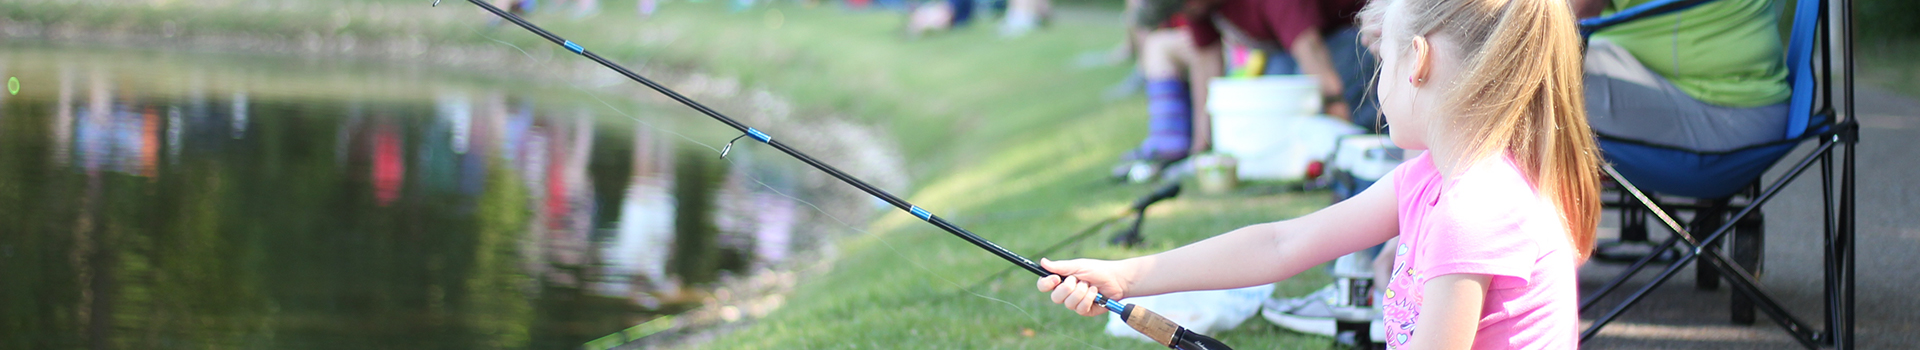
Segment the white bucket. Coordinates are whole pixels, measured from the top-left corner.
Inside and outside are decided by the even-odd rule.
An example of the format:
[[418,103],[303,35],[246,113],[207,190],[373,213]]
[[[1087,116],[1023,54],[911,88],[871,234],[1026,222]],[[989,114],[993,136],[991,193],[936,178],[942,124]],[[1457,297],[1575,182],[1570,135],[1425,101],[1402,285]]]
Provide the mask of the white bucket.
[[1300,116],[1309,116],[1318,114],[1323,111],[1317,81],[1310,76],[1302,75],[1273,75],[1248,78],[1221,77],[1212,79],[1209,84],[1207,110],[1211,113],[1237,113],[1242,112]]
[[1216,78],[1211,82],[1207,104],[1211,117],[1213,150],[1238,158],[1237,176],[1243,180],[1292,180],[1304,178],[1309,162],[1329,157],[1339,136],[1363,133],[1363,129],[1344,121],[1320,116],[1320,94],[1316,83],[1308,76],[1265,76],[1245,79]]

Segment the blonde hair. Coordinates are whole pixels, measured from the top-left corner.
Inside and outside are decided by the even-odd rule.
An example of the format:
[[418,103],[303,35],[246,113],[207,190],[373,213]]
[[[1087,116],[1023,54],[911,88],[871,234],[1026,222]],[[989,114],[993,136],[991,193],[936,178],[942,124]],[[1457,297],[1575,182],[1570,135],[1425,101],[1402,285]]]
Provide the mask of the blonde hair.
[[[1367,6],[1369,18],[1379,18],[1388,1],[1404,2],[1405,33],[1381,33],[1401,37],[1445,33],[1458,46],[1464,68],[1445,98],[1452,115],[1445,123],[1463,145],[1459,160],[1481,160],[1502,151],[1509,153],[1536,189],[1556,204],[1579,259],[1584,261],[1592,249],[1599,215],[1599,153],[1585,115],[1581,42],[1570,6],[1565,0],[1381,0]],[[1383,48],[1382,54],[1399,54],[1403,48]]]

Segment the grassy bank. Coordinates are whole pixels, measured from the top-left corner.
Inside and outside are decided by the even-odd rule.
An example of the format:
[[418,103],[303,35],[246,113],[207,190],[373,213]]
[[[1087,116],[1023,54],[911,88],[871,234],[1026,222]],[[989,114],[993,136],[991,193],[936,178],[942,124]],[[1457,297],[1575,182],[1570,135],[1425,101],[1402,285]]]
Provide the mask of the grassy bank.
[[[611,59],[639,67],[677,67],[738,79],[744,86],[763,87],[796,103],[796,118],[830,114],[886,129],[907,161],[912,188],[891,188],[924,207],[1016,252],[1035,252],[1116,211],[1147,188],[1107,183],[1102,177],[1115,158],[1144,134],[1144,103],[1139,97],[1110,103],[1100,93],[1126,74],[1127,67],[1073,68],[1072,61],[1081,53],[1111,48],[1119,38],[1119,23],[1104,13],[1078,13],[1036,34],[1008,40],[982,25],[911,41],[899,34],[901,15],[785,3],[741,12],[729,12],[723,4],[670,2],[652,20],[637,19],[631,1],[604,1],[602,14],[579,20],[557,13],[534,16],[536,22]],[[979,288],[966,288],[1009,266],[992,256],[902,213],[889,213],[837,244],[835,270],[803,282],[780,310],[703,348],[980,348],[987,347],[1148,348],[1148,343],[1100,335],[1105,320],[1070,315],[1031,290],[1032,277],[1014,274]],[[205,2],[105,1],[24,1],[0,3],[0,14],[9,24],[53,31],[108,32],[80,39],[126,36],[165,45],[227,38],[293,46],[341,47],[374,50],[389,42],[418,41],[432,47],[476,46],[517,53],[494,39],[524,48],[539,61],[579,60],[514,28],[485,28],[490,17],[454,0],[433,9],[416,0]],[[1262,194],[1259,190],[1228,196],[1190,196],[1155,207],[1145,228],[1150,247],[1130,250],[1103,246],[1099,236],[1051,257],[1128,257],[1162,250],[1247,224],[1291,217],[1325,205],[1325,194]],[[1236,347],[1320,347],[1327,339],[1293,334],[1253,320],[1239,329],[1215,334]],[[1316,274],[1282,285],[1281,294],[1303,294],[1327,281]],[[838,136],[770,133],[797,141]],[[372,57],[406,62],[405,54],[373,53]],[[715,105],[730,114],[749,107]]]
[[[1077,54],[1112,47],[1119,24],[1102,22],[1065,22],[1031,36],[1006,40],[981,27],[910,41],[900,38],[898,15],[788,6],[728,14],[720,6],[686,5],[664,7],[660,18],[639,25],[637,31],[681,31],[669,44],[635,48],[634,55],[684,55],[709,70],[771,87],[803,105],[850,114],[864,122],[887,126],[902,146],[917,186],[909,190],[910,200],[1016,252],[1034,252],[1117,210],[1147,189],[1101,181],[1112,161],[1144,133],[1142,100],[1133,99],[1110,103],[1099,99],[1100,92],[1126,74],[1126,67],[1079,69],[1069,67]],[[995,257],[897,211],[884,217],[838,246],[842,253],[833,271],[803,282],[781,310],[703,348],[986,348],[990,347],[1145,348],[1147,343],[1100,335],[1105,320],[1078,317],[1050,305],[1031,288],[1032,278],[1017,273],[975,289],[966,288],[1009,266]],[[1247,224],[1294,216],[1324,205],[1324,195],[1243,195],[1201,198],[1197,195],[1156,207],[1146,228],[1152,247],[1136,250],[1105,247],[1095,238],[1053,258],[1088,256],[1116,258],[1158,251]],[[1327,339],[1293,334],[1256,321],[1219,336],[1236,346],[1296,348],[1321,346]],[[1284,286],[1283,293],[1302,294],[1327,280],[1316,275]]]

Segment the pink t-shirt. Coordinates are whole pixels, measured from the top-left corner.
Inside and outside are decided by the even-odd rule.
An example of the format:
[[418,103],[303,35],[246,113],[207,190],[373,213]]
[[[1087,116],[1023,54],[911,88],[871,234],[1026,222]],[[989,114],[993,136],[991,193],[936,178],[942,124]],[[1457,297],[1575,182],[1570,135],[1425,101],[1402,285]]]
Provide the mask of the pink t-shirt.
[[1473,349],[1569,349],[1578,347],[1576,255],[1551,199],[1539,196],[1512,160],[1505,156],[1486,159],[1452,179],[1443,178],[1428,155],[1423,154],[1398,166],[1394,188],[1397,194],[1400,241],[1395,250],[1395,264],[1383,305],[1387,347],[1392,349],[1404,346],[1416,330],[1425,284],[1432,277],[1463,273],[1493,276],[1474,338]]

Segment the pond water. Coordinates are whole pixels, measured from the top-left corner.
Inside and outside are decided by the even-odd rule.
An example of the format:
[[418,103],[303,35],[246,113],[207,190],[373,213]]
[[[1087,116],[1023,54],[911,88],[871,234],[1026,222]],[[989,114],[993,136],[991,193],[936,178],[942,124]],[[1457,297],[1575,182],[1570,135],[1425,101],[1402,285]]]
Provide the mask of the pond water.
[[[788,260],[803,237],[794,237],[804,213],[773,189],[794,186],[778,169],[751,169],[751,152],[734,151],[732,163],[659,129],[644,127],[568,86],[531,87],[504,79],[464,76],[421,69],[167,52],[0,46],[0,76],[18,77],[20,92],[0,96],[0,349],[202,348],[367,349],[578,348],[590,340],[699,305],[716,279]],[[663,107],[619,105],[632,114],[662,113]]]

